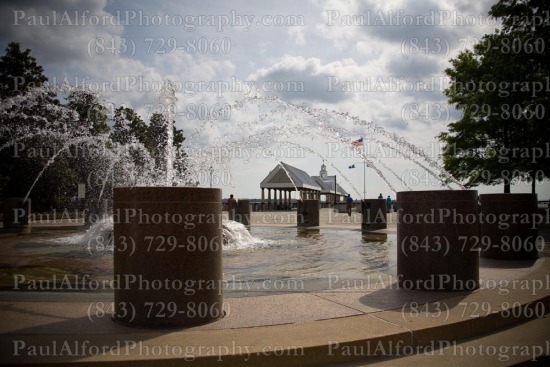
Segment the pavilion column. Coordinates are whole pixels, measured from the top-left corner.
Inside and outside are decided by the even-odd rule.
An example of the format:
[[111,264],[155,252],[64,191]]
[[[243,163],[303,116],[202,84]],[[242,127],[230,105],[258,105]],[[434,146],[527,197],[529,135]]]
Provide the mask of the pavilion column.
[[269,187],[268,192],[268,210],[271,210],[272,206],[271,208],[271,190]]
[[259,205],[257,210],[259,211],[263,211],[266,209],[264,208],[265,202],[264,204],[265,199],[265,195],[264,188],[261,188],[261,201]]
[[290,210],[292,203],[291,195],[292,197],[292,192],[290,189],[288,192],[288,206]]

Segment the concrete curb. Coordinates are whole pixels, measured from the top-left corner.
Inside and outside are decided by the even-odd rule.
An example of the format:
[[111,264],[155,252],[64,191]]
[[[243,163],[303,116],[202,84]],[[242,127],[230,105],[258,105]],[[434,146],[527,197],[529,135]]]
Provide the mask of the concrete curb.
[[404,304],[402,308],[340,318],[280,325],[216,330],[160,330],[128,329],[127,333],[95,334],[86,330],[73,330],[66,334],[33,333],[30,329],[0,335],[0,353],[2,357],[1,365],[19,365],[66,366],[84,363],[89,366],[110,365],[155,366],[160,363],[164,366],[180,365],[207,366],[217,365],[308,366],[343,363],[385,356],[401,356],[406,349],[420,351],[437,347],[438,343],[453,343],[491,333],[544,316],[550,309],[550,290],[547,286],[537,290],[527,285],[546,281],[550,260],[542,257],[541,263],[526,276],[509,286],[496,289],[487,289],[438,301],[408,305]]

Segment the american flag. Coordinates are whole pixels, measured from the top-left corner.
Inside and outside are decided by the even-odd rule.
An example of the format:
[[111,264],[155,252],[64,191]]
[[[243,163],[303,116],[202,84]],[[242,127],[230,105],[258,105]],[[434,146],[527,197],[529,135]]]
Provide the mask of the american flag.
[[363,137],[362,137],[357,140],[351,142],[352,146],[359,147],[357,146],[362,146],[363,144]]

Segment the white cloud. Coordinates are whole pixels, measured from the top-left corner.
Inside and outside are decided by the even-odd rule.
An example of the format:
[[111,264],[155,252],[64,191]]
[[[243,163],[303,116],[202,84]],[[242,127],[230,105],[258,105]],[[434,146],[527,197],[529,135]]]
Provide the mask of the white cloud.
[[[188,89],[178,92],[176,121],[188,137],[187,143],[194,146],[222,146],[232,141],[251,146],[264,140],[287,141],[313,150],[320,155],[326,155],[326,141],[336,141],[345,145],[352,136],[365,134],[365,128],[346,119],[332,116],[330,126],[302,114],[266,105],[232,109],[230,120],[210,121],[193,118],[189,113],[226,103],[232,104],[246,96],[274,96],[317,111],[334,110],[374,122],[392,132],[401,133],[414,143],[424,145],[435,142],[435,137],[457,113],[445,110],[445,98],[440,91],[406,90],[392,82],[417,82],[442,77],[449,58],[495,27],[487,22],[486,12],[494,1],[461,2],[452,0],[415,2],[390,0],[329,0],[253,2],[240,1],[223,3],[207,0],[200,2],[135,2],[130,6],[125,2],[101,0],[82,2],[65,0],[55,2],[25,1],[0,4],[0,43],[20,42],[23,49],[29,48],[49,78],[64,78],[106,83],[105,100],[134,107],[146,119],[151,107],[158,103],[158,90],[166,78],[181,84],[188,82]],[[191,16],[236,14],[254,16],[254,24],[247,32],[242,25],[226,25],[221,33],[213,26],[195,24],[197,29],[191,31],[182,26],[136,24],[137,20],[128,25],[31,26],[23,24],[34,16],[70,13],[86,14],[85,19],[111,17],[117,12],[138,9],[145,15]],[[258,168],[267,164],[269,170],[277,162],[272,158],[255,158],[251,161],[238,160],[231,164],[235,187],[225,186],[224,197],[230,192],[243,196],[258,197],[258,182],[268,173]],[[212,51],[200,52],[176,48],[164,53],[158,47],[164,42],[185,46],[200,39],[211,41],[216,37],[226,37],[232,45],[226,53]],[[303,26],[259,26],[255,23],[265,16],[299,15],[306,21]],[[432,11],[449,17],[440,25],[406,25],[403,17],[419,16],[427,20]],[[319,155],[311,155],[292,161],[310,173],[318,172],[320,161]],[[414,118],[413,107],[428,110],[443,108],[444,118]],[[383,183],[370,171],[372,182],[368,192],[387,191]],[[197,87],[201,83],[227,83],[228,91]],[[387,25],[372,24],[378,15],[394,23],[399,12],[401,24]],[[329,161],[344,168],[349,158]],[[146,38],[155,40],[154,48],[148,49]],[[117,87],[117,81],[129,82],[133,85]],[[129,47],[128,52],[120,52],[123,43]],[[14,17],[24,15],[16,27]],[[470,25],[455,24],[461,21],[475,22]],[[109,49],[110,42],[120,47]],[[339,135],[328,128],[340,129]],[[370,16],[369,24],[364,24],[366,16]],[[292,90],[302,84],[303,90]]]
[[298,45],[305,45],[306,43],[305,36],[303,28],[299,27],[292,27],[288,28],[288,33],[291,38],[292,38],[294,43]]

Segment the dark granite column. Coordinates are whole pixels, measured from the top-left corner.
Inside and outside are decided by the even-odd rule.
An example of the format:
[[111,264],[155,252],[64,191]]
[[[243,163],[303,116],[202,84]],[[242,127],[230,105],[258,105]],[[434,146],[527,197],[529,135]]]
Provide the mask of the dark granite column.
[[6,198],[3,202],[3,224],[4,228],[17,228],[24,227],[29,225],[29,219],[31,212],[31,200],[29,197],[25,202],[25,198]]
[[385,200],[381,199],[364,199],[361,206],[362,214],[362,223],[361,227],[363,232],[380,229],[387,229],[387,209]]
[[237,204],[237,213],[235,217],[235,221],[239,222],[246,226],[250,226],[251,210],[251,205],[250,200],[246,199],[239,199],[238,203]]
[[223,315],[222,276],[222,237],[221,190],[209,188],[171,187],[114,188],[114,277],[116,284],[114,321],[131,326],[152,327],[182,327],[206,323],[220,319]]
[[297,226],[305,226],[310,227],[319,226],[319,201],[317,200],[303,199],[305,200],[298,201],[297,214]]
[[401,288],[435,291],[456,291],[473,290],[479,287],[479,251],[476,241],[480,235],[479,212],[476,190],[441,190],[439,191],[410,191],[397,193],[397,209],[398,213],[397,226],[397,263],[398,283]]
[[537,205],[537,194],[511,194],[481,194],[480,199],[482,218],[480,248],[480,257],[507,260],[529,260],[538,258],[538,251],[536,245],[538,233],[536,221]]

